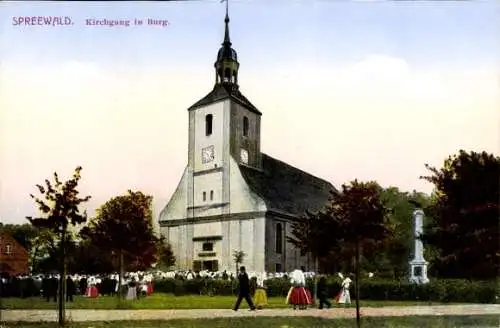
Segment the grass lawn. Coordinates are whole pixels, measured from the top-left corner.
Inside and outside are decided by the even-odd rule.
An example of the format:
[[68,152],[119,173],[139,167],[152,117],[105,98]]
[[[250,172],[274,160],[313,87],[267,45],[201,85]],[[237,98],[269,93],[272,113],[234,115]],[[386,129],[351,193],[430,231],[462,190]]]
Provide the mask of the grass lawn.
[[[94,322],[68,323],[67,327],[72,328],[130,328],[151,328],[155,327],[170,328],[198,328],[215,327],[225,328],[229,327],[234,328],[311,328],[315,327],[319,328],[352,327],[356,326],[355,319],[327,319],[308,317],[296,317],[274,318],[258,317],[256,318],[230,318],[208,319],[175,320],[167,321],[131,321]],[[456,316],[436,317],[418,316],[396,317],[374,318],[362,318],[362,327],[408,328],[421,327],[445,328],[460,327],[498,327],[498,316],[488,316]],[[19,323],[8,323],[8,328],[52,328],[57,325],[54,323]]]
[[[118,306],[118,301],[116,297],[103,296],[95,299],[89,299],[84,297],[78,296],[74,298],[74,302],[67,302],[67,308],[72,309],[115,309],[119,308],[130,309],[220,309],[231,308],[236,300],[236,296],[213,296],[215,297],[194,295],[182,296],[177,297],[171,294],[156,293],[145,298],[142,298],[136,301],[122,301],[121,306]],[[4,298],[0,304],[0,309],[57,309],[57,303],[52,301],[48,302],[43,299],[36,297],[23,299],[19,298]],[[411,301],[398,302],[392,301],[373,301],[367,300],[361,302],[361,306],[368,307],[397,306],[420,305],[435,305],[440,303],[435,303]],[[285,297],[269,297],[267,308],[284,308],[288,307],[285,303]],[[246,302],[242,302],[242,308],[247,308]],[[354,307],[355,303],[350,305]]]

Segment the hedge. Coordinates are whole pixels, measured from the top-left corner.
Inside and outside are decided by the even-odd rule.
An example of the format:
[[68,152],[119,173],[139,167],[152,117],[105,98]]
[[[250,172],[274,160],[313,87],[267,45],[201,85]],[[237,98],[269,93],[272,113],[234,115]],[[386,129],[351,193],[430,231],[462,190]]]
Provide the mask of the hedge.
[[[496,303],[500,290],[499,284],[495,281],[443,280],[431,279],[430,283],[422,285],[411,284],[406,281],[379,280],[373,278],[360,280],[360,299],[372,300],[409,301],[457,302],[480,303]],[[162,293],[171,293],[177,296],[198,294],[219,295],[234,295],[237,291],[237,280],[216,280],[199,278],[190,280],[170,279],[162,279],[154,281],[154,291]],[[39,290],[30,278],[26,281],[0,286],[0,296],[5,297],[11,296],[18,297],[22,296],[27,297],[40,295]],[[286,296],[290,286],[289,281],[282,278],[273,278],[265,282],[268,296]],[[332,299],[341,290],[340,281],[337,277],[329,277],[327,281],[327,291]],[[313,279],[307,279],[307,287],[313,292],[314,284]],[[353,283],[350,290],[352,299],[356,296]],[[254,277],[251,281],[251,292],[255,291],[255,280]],[[107,293],[103,287],[108,284],[102,284],[101,293]]]
[[[453,302],[482,303],[496,303],[499,292],[499,286],[496,281],[441,280],[431,280],[429,284],[418,285],[403,281],[394,281],[369,279],[360,282],[360,299],[375,300],[404,301],[428,301],[448,303]],[[211,289],[214,295],[235,295],[237,288],[237,281],[223,280],[209,280],[210,284],[204,279],[181,280],[165,279],[155,281],[154,288],[156,292],[172,293],[179,296],[189,294],[199,294]],[[291,285],[287,280],[280,278],[274,278],[266,281],[266,288],[268,296],[286,296]],[[331,298],[335,297],[341,288],[339,279],[327,279],[327,291]],[[313,292],[314,284],[313,279],[307,279],[307,287]],[[354,285],[350,285],[351,299],[355,297]],[[251,289],[256,288],[253,280]]]

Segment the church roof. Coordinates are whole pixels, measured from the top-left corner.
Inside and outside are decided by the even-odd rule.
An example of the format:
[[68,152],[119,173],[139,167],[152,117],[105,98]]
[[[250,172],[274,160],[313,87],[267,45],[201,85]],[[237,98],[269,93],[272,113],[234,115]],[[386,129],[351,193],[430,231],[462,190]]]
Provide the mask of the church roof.
[[209,105],[216,102],[221,100],[230,99],[240,104],[258,115],[262,115],[260,111],[239,91],[239,89],[234,87],[234,85],[230,85],[221,83],[216,85],[212,91],[200,100],[187,109],[192,110],[199,107]]
[[264,201],[269,210],[297,216],[302,216],[306,210],[315,211],[321,210],[328,202],[331,191],[338,193],[336,188],[330,183],[262,153],[262,170],[258,170],[244,165],[240,165],[240,169],[245,180],[253,192],[260,196]]

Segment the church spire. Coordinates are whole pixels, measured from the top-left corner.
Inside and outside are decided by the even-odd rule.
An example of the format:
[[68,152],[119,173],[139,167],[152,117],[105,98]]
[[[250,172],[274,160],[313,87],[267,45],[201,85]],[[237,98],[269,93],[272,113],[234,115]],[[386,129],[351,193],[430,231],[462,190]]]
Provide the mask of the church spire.
[[226,2],[226,9],[225,24],[225,32],[223,45],[227,44],[227,45],[231,46],[231,44],[229,34],[229,20],[230,22],[228,11],[228,5],[229,1],[227,0],[222,0]]
[[226,1],[226,13],[224,21],[225,23],[225,31],[224,38],[222,46],[219,50],[217,55],[217,59],[214,65],[216,72],[216,78],[215,82],[216,86],[221,85],[229,86],[232,88],[238,88],[237,79],[238,81],[238,74],[239,64],[237,60],[237,54],[235,50],[231,47],[232,45],[229,35],[229,25],[228,0],[222,0],[221,2]]

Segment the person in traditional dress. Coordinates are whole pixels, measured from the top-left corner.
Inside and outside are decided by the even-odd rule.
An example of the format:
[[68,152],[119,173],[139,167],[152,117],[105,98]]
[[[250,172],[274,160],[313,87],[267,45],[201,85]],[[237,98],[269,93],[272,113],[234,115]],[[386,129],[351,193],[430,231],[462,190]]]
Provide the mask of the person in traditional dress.
[[305,287],[306,281],[304,273],[304,267],[301,267],[301,269],[294,270],[290,275],[290,280],[292,284],[287,296],[286,303],[293,306],[294,310],[298,307],[301,309],[307,309],[308,305],[312,304],[312,299],[311,294]]
[[147,294],[148,296],[152,294],[153,292],[153,277],[150,273],[146,278],[147,288]]
[[257,309],[261,309],[266,306],[268,305],[267,300],[267,295],[266,290],[264,286],[265,273],[263,274],[258,274],[256,277],[256,289],[254,297],[254,302]]
[[96,278],[92,276],[88,278],[88,285],[87,290],[85,296],[91,298],[95,298],[99,296],[98,290],[96,286],[97,284]]
[[339,272],[339,276],[342,280],[343,278],[341,285],[342,287],[340,292],[337,296],[336,299],[337,303],[347,305],[351,303],[349,288],[352,281],[348,276],[344,278],[344,276],[340,273]]
[[148,294],[148,280],[147,276],[143,276],[143,277],[140,282],[140,295],[146,297]]
[[136,281],[135,276],[129,283],[127,292],[126,296],[126,300],[136,300],[137,298],[137,287],[138,283]]
[[234,311],[238,311],[238,309],[243,299],[244,298],[252,311],[255,310],[255,305],[254,305],[250,296],[250,286],[249,279],[244,266],[240,267],[240,272],[238,276],[238,280],[239,284],[238,297],[235,305],[233,309]]

